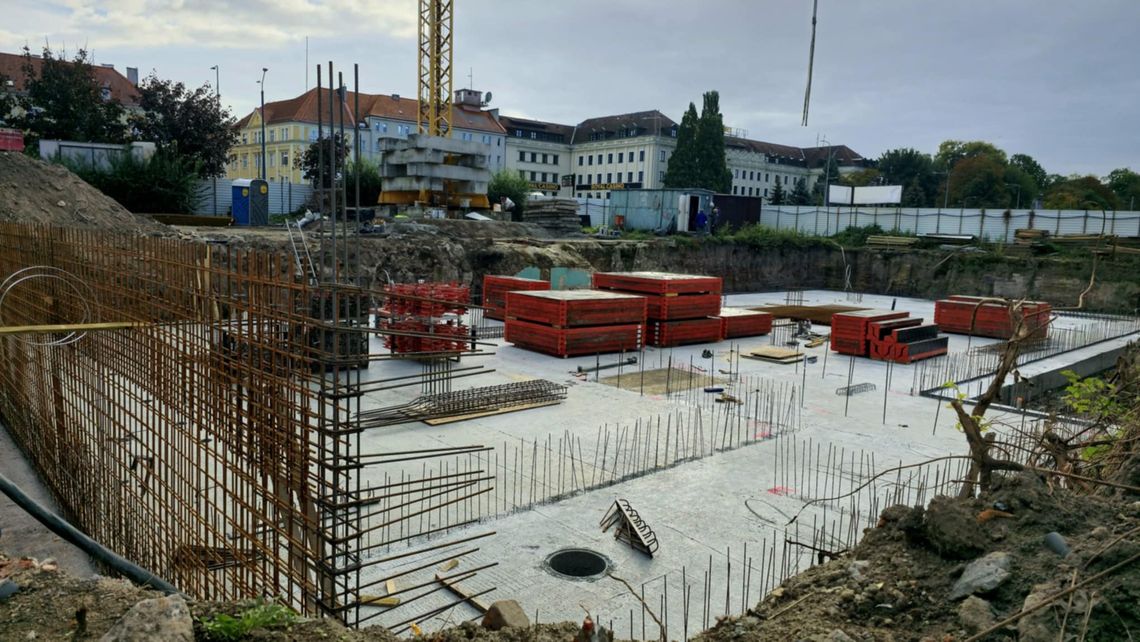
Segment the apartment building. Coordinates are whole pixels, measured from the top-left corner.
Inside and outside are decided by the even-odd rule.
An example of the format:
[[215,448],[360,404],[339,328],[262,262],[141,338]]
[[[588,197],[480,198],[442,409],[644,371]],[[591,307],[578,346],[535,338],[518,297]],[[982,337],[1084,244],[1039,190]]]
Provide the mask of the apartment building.
[[[296,160],[319,136],[319,129],[328,135],[330,113],[327,88],[320,96],[320,124],[318,120],[318,90],[314,89],[292,99],[267,103],[264,108],[266,148],[266,180],[303,183],[302,171],[296,167]],[[351,159],[355,148],[355,138],[359,138],[362,159],[379,163],[382,155],[379,141],[383,138],[404,138],[417,131],[418,105],[417,100],[394,94],[359,94],[345,92],[337,120],[343,116],[345,134]],[[468,141],[478,141],[485,146],[489,168],[494,171],[504,168],[506,156],[505,131],[493,112],[485,110],[475,96],[482,93],[460,89],[453,111],[452,122],[453,137]],[[228,179],[261,177],[261,111],[259,107],[238,122],[239,141],[231,151],[227,172]]]

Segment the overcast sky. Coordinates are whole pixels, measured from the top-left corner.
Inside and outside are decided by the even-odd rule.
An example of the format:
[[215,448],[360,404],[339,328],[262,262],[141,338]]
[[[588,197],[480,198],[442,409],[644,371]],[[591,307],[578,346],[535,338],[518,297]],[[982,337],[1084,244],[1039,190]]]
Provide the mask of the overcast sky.
[[[465,87],[472,69],[475,88],[495,94],[492,104],[506,114],[573,124],[590,117],[658,108],[675,119],[707,89],[719,89],[726,125],[745,130],[750,138],[789,145],[846,144],[868,158],[895,147],[912,147],[932,153],[945,138],[989,140],[1010,153],[1030,153],[1051,173],[1104,173],[1121,166],[1140,170],[1137,126],[1140,114],[1140,0],[820,0],[809,127],[800,126],[810,41],[811,0],[455,0],[455,85]],[[240,117],[257,105],[261,67],[268,67],[266,101],[290,98],[306,90],[306,35],[311,66],[331,59],[342,70],[360,63],[362,92],[416,95],[416,0],[103,0],[6,0],[0,27],[0,50],[11,52],[49,42],[56,49],[86,46],[98,62],[135,67],[196,86],[215,80],[211,65],[220,64],[222,98]]]

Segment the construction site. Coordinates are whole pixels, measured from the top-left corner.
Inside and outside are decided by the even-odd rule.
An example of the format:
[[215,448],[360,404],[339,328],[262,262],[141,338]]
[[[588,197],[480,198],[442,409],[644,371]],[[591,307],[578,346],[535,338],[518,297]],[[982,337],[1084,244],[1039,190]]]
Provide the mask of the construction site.
[[[259,227],[169,226],[128,212],[62,168],[14,153],[0,156],[0,422],[61,519],[139,572],[96,554],[96,569],[148,587],[71,599],[51,567],[19,559],[10,546],[37,549],[4,531],[0,594],[0,638],[76,639],[104,634],[135,601],[180,593],[191,606],[196,639],[217,639],[205,623],[259,599],[288,608],[299,617],[258,639],[749,640],[1121,640],[1140,630],[1140,465],[1137,456],[1137,259],[1127,252],[1065,259],[892,245],[851,249],[832,242],[768,247],[684,236],[634,240],[586,238],[572,210],[536,207],[523,222],[417,217],[366,230],[347,204],[348,180],[319,191],[315,218]],[[426,2],[421,24],[421,134],[390,146],[381,205],[421,210],[485,209],[488,172],[471,145],[450,138],[450,3]],[[331,63],[317,67],[329,132],[344,127]]]

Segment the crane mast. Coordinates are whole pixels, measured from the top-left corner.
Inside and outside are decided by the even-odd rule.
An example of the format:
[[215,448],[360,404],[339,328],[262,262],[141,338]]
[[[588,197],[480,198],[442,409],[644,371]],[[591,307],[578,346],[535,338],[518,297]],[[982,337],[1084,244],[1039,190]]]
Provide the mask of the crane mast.
[[418,131],[425,135],[450,137],[453,105],[453,0],[419,0],[419,17],[418,26],[419,44],[418,61],[419,65],[418,84]]

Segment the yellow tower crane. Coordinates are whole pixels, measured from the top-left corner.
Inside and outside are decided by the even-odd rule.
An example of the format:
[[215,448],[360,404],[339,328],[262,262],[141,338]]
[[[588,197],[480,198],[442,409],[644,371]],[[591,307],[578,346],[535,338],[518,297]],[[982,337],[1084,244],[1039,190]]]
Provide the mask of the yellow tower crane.
[[[386,183],[395,187],[381,191],[379,201],[381,205],[399,206],[419,203],[437,207],[488,208],[489,204],[486,193],[469,193],[476,184],[490,179],[481,155],[472,153],[469,143],[446,141],[452,137],[454,109],[453,98],[453,0],[419,0],[418,35],[418,133],[423,137],[436,137],[435,141],[421,139],[413,144],[418,151],[412,154],[403,154],[402,158],[417,157],[417,161],[404,163],[408,167],[425,167],[435,163],[450,166],[446,171],[429,170],[444,178],[426,178],[425,174],[413,176],[396,171],[396,176],[387,178]],[[422,188],[424,181],[434,182],[435,189]],[[397,157],[409,149],[396,146]],[[423,149],[429,149],[435,152],[424,156]]]
[[419,0],[418,34],[419,38],[418,65],[418,131],[423,134],[450,137],[453,105],[452,91],[453,81],[453,0]]

